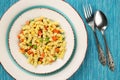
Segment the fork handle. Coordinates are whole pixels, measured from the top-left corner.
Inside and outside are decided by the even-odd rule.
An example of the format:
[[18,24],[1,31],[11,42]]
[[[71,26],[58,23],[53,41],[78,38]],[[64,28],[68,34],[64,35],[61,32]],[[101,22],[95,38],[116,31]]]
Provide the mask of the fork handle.
[[96,38],[96,43],[98,51],[98,56],[99,60],[102,65],[106,65],[106,57],[105,57],[102,49],[99,42],[95,31],[94,30],[95,40]]

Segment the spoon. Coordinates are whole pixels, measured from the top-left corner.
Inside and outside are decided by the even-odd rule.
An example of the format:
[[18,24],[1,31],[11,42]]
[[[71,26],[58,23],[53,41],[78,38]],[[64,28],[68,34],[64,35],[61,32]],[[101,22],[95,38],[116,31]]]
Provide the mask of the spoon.
[[95,13],[95,15],[94,19],[95,25],[101,32],[104,39],[105,44],[106,48],[106,50],[108,61],[108,65],[110,69],[110,70],[114,71],[114,64],[113,59],[111,55],[111,53],[108,47],[107,43],[104,33],[105,29],[106,31],[107,25],[107,19],[105,15],[102,13],[104,12],[98,11]]

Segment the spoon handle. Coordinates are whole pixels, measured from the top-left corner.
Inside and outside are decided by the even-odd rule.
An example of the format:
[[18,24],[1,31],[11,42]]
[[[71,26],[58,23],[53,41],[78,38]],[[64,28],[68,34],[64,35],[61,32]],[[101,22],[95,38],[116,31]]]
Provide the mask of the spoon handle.
[[114,62],[110,51],[108,47],[106,39],[104,33],[103,36],[105,42],[106,50],[108,61],[108,65],[110,69],[110,70],[114,71],[115,65],[114,67]]
[[102,65],[106,65],[106,58],[105,57],[102,49],[99,42],[95,31],[94,30],[94,34],[96,39],[97,48],[98,50],[98,55],[99,61],[100,61]]

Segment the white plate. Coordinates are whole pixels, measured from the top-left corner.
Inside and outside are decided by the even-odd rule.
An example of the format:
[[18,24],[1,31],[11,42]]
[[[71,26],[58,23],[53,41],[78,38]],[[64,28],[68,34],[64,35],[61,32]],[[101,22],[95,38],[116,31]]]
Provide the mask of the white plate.
[[[73,75],[73,74],[80,66],[85,56],[86,51],[87,47],[87,35],[86,31],[85,26],[81,18],[73,8],[68,4],[63,1],[54,0],[48,1],[50,0],[37,0],[33,2],[32,0],[21,0],[15,4],[5,13],[0,22],[0,27],[4,29],[0,29],[1,34],[0,35],[0,44],[3,46],[0,46],[0,60],[3,66],[9,74],[13,76],[15,79],[20,80],[28,80],[26,79],[33,80],[63,80],[68,78]],[[18,42],[17,35],[19,32],[21,28],[21,26],[26,20],[33,19],[33,18],[41,16],[42,15],[53,20],[60,22],[60,24],[65,31],[65,35],[67,44],[67,50],[66,52],[63,60],[58,60],[52,64],[51,65],[43,66],[39,66],[36,68],[27,63],[26,58],[22,55],[19,52]]]

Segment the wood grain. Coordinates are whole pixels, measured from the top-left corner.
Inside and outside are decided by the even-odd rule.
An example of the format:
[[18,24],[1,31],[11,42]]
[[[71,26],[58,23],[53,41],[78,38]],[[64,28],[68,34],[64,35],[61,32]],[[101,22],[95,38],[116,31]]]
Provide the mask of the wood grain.
[[[1,65],[1,61],[0,63]],[[1,19],[0,18],[0,20],[1,20]]]

